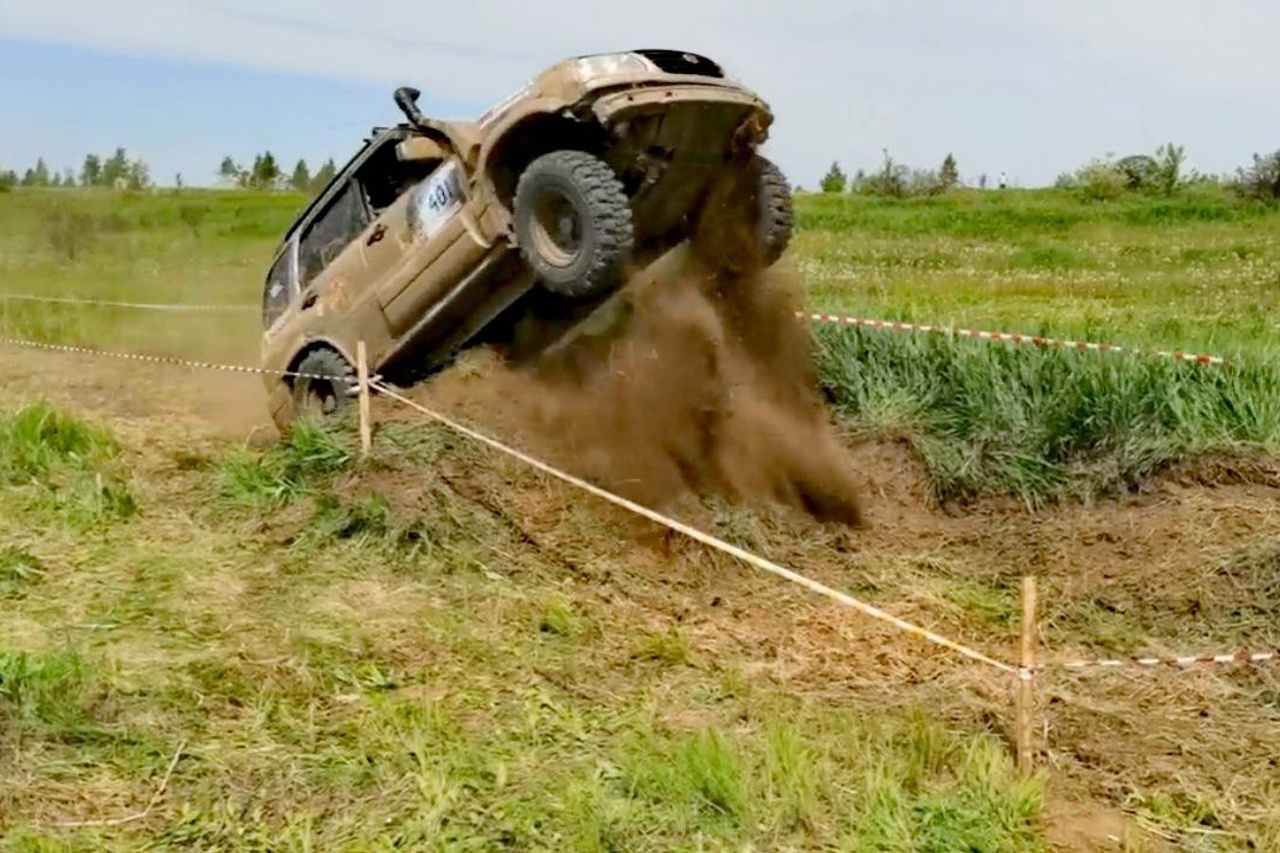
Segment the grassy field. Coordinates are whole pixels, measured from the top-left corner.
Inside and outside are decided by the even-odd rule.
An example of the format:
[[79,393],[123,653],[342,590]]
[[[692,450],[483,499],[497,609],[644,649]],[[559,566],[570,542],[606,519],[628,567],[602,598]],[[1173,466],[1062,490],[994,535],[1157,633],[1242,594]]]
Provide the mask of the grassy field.
[[1280,215],[1272,208],[1238,202],[1221,189],[1209,188],[1168,199],[1135,196],[1107,203],[1085,204],[1063,191],[960,192],[943,197],[901,201],[849,196],[806,195],[799,207],[800,234],[796,256],[811,304],[825,308],[931,323],[1017,331],[1255,358],[1273,356],[1280,323]]
[[[1084,204],[1065,191],[957,192],[940,198],[898,201],[852,196],[803,195],[799,200],[799,232],[792,255],[807,305],[822,310],[1220,354],[1238,362],[1225,370],[1077,353],[1010,352],[979,342],[918,339],[842,328],[819,330],[823,384],[853,432],[909,441],[931,472],[933,494],[943,502],[1008,493],[1035,507],[1060,498],[1114,494],[1169,466],[1205,455],[1255,460],[1280,446],[1280,399],[1272,366],[1280,327],[1280,213],[1235,201],[1222,190],[1204,190],[1167,200],[1139,196],[1106,204]],[[153,301],[257,304],[261,279],[276,240],[305,202],[300,195],[190,192],[154,196],[47,192],[0,195],[0,290]],[[253,311],[156,317],[128,309],[97,310],[6,302],[1,322],[22,336],[253,363],[258,348]],[[941,370],[951,381],[933,382]]]
[[[150,386],[128,365],[91,379],[88,361],[40,374],[15,356],[0,371],[9,393],[0,411],[0,851],[199,848],[233,850],[1035,850],[1047,847],[1055,798],[1134,814],[1155,832],[1127,850],[1249,850],[1280,845],[1274,772],[1257,762],[1280,747],[1279,685],[1265,672],[1150,684],[1059,685],[1045,717],[1062,744],[1049,774],[1021,781],[1010,767],[1002,690],[880,631],[822,612],[695,549],[675,552],[630,524],[429,426],[388,423],[372,460],[353,460],[347,433],[309,430],[265,451],[188,426],[192,383]],[[1088,656],[1228,643],[1278,644],[1273,467],[1280,431],[1280,388],[1271,370],[1280,274],[1276,216],[1217,195],[1085,205],[1060,192],[1014,191],[901,201],[802,196],[794,262],[809,305],[826,310],[1220,352],[1241,362],[1226,369],[827,328],[818,330],[820,378],[851,440],[907,447],[930,499],[962,505],[956,518],[910,496],[872,511],[874,532],[852,539],[778,514],[713,505],[706,521],[723,535],[973,642],[1011,654],[1018,563],[1032,553],[1046,577],[1046,641]],[[162,302],[256,303],[274,241],[305,201],[300,196],[189,192],[151,195],[0,193],[0,291]],[[4,301],[3,333],[18,337],[253,363],[259,338],[256,311],[169,315]],[[1190,494],[1153,507],[1104,504],[1168,471],[1186,475]],[[883,481],[911,477],[872,455],[868,471]],[[1214,493],[1195,489],[1203,481],[1235,484]]]

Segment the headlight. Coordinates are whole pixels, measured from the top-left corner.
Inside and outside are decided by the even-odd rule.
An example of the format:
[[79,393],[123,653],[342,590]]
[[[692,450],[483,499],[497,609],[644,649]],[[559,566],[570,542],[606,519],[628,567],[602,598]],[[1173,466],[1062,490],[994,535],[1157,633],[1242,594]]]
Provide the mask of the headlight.
[[598,79],[638,73],[643,74],[652,72],[653,68],[647,60],[639,55],[627,53],[585,57],[575,60],[574,69],[579,82],[585,85]]

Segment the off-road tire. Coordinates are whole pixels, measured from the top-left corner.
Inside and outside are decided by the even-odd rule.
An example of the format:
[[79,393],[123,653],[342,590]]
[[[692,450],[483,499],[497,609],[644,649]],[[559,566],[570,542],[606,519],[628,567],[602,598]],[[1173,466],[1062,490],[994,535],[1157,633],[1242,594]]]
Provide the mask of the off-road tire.
[[[536,275],[542,287],[555,294],[577,299],[595,297],[608,293],[620,283],[631,254],[634,238],[632,213],[622,184],[609,165],[585,151],[561,150],[538,157],[525,169],[518,182],[514,204],[515,231],[522,257]],[[549,212],[559,210],[561,224],[567,216],[574,219],[573,235],[552,235],[546,225]]]
[[779,260],[789,246],[794,226],[794,212],[792,190],[790,184],[779,167],[767,158],[757,155],[751,167],[758,175],[757,216],[757,234],[761,249],[761,258],[765,266],[771,266]]
[[[358,385],[354,368],[344,357],[331,348],[323,347],[309,352],[298,365],[296,372],[302,375],[293,378],[292,385],[293,418],[306,417],[330,417],[339,415],[353,398],[349,392]],[[314,377],[336,377],[331,379]]]
[[697,215],[692,235],[695,251],[702,260],[714,267],[737,273],[773,266],[789,247],[794,225],[792,190],[782,171],[774,163],[759,155],[753,155],[747,159],[731,165],[712,187]]

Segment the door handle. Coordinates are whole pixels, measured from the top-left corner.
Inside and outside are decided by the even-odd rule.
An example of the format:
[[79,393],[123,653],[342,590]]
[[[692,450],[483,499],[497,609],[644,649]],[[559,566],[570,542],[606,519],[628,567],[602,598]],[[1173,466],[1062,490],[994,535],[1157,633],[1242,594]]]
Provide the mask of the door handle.
[[382,240],[385,236],[387,229],[385,224],[379,223],[374,228],[367,239],[366,243],[371,246]]

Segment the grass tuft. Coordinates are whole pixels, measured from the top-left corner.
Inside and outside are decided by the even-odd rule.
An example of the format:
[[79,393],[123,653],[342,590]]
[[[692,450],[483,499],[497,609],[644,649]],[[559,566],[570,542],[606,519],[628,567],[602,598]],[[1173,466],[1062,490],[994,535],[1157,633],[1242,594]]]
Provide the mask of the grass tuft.
[[115,462],[119,452],[118,444],[108,431],[62,413],[42,403],[35,403],[0,417],[0,484],[25,487],[35,495],[34,505],[52,511],[65,520],[82,524],[93,524],[128,517],[138,509],[130,491],[115,473]]
[[86,708],[91,686],[91,667],[80,654],[67,651],[36,653],[0,650],[0,718],[7,718],[10,725],[40,731],[48,736],[78,732],[90,726],[91,718]]
[[1069,496],[1087,498],[1124,491],[1174,464],[1210,454],[1248,454],[1280,448],[1280,373],[1262,365],[1212,369],[1156,359],[1007,347],[937,336],[921,337],[826,327],[818,329],[820,373],[827,396],[854,429],[909,441],[925,463],[935,497],[941,501],[964,501],[986,495],[1011,494],[1035,508]]
[[313,494],[349,465],[352,459],[348,436],[338,427],[323,423],[301,421],[293,426],[288,438],[260,453],[241,446],[229,453],[215,470],[215,488],[218,498],[225,506],[259,510],[282,506],[301,496]]
[[0,598],[19,598],[24,594],[28,586],[38,582],[45,572],[40,560],[29,552],[16,546],[0,546]]

